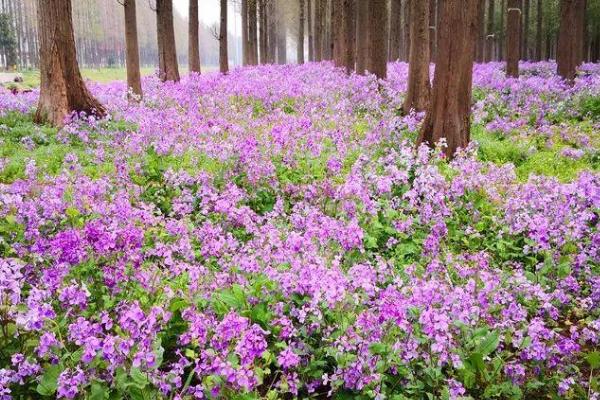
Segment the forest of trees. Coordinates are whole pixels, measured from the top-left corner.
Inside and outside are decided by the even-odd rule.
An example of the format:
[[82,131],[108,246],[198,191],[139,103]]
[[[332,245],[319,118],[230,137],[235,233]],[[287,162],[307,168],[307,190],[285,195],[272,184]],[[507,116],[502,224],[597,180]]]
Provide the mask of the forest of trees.
[[[123,0],[72,0],[73,23],[79,64],[83,67],[108,67],[125,65],[125,28],[123,14]],[[39,45],[37,22],[37,0],[0,0],[0,55],[0,67],[37,68]],[[155,7],[156,0],[136,0],[140,62],[142,66],[150,67],[158,65],[158,55]],[[213,36],[213,27],[199,24],[199,46],[203,63],[209,65],[218,65],[219,57],[218,43]],[[188,64],[188,22],[175,9],[173,16],[178,59],[183,66]],[[232,50],[231,55],[235,57],[236,52]],[[236,43],[232,38],[231,43]]]
[[[372,1],[328,0],[228,0],[241,15],[243,29],[240,37],[228,36],[229,57],[237,64],[278,63],[332,59],[338,54],[333,45],[335,35],[331,24],[344,24],[346,34],[340,36],[340,40],[356,41],[352,48],[360,49],[363,38],[348,26],[368,26],[368,19],[360,21],[361,10]],[[504,60],[509,56],[506,44],[508,37],[515,32],[510,26],[515,17],[519,20],[519,58],[523,60],[544,60],[557,58],[560,6],[560,0],[482,0],[478,5],[478,31],[476,51],[476,61]],[[124,66],[126,50],[122,0],[72,0],[73,22],[79,64],[84,67]],[[39,41],[36,24],[37,0],[0,0],[0,67],[38,68]],[[440,14],[440,0],[413,2],[409,0],[385,0],[387,24],[381,27],[388,43],[387,50],[388,59],[408,61],[411,41],[411,3],[423,3],[419,9],[427,9],[426,20],[420,14],[419,25],[427,24],[430,29],[417,28],[418,34],[430,41],[429,51],[433,60],[436,50],[436,29]],[[154,6],[157,0],[136,0],[140,62],[142,66],[158,66],[158,52]],[[586,26],[581,42],[584,61],[596,61],[600,59],[600,0],[587,0]],[[198,36],[201,61],[206,65],[219,65],[218,33],[215,27],[200,23]],[[187,65],[190,48],[188,41],[188,21],[174,9],[173,15],[176,47],[179,64]],[[237,48],[246,42],[241,60],[237,60]],[[360,50],[355,55],[360,65]],[[351,14],[334,10],[347,10],[351,9]],[[202,11],[202,0],[199,0],[199,10]]]

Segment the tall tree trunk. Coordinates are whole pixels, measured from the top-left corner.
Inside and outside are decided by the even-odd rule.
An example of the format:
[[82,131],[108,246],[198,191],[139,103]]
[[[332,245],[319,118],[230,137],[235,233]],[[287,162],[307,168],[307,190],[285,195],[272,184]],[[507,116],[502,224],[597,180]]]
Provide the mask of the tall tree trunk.
[[163,81],[179,81],[180,79],[178,68],[178,62],[176,52],[175,37],[173,19],[173,7],[172,0],[156,0],[157,30],[159,61],[159,78]]
[[415,0],[404,0],[402,11],[403,36],[402,41],[403,45],[402,60],[404,61],[408,61],[410,54],[410,8],[411,10],[410,3]]
[[323,23],[323,19],[326,17],[323,15],[324,9],[323,5],[326,0],[315,0],[315,7],[314,30],[314,51],[315,61],[319,62],[323,60]]
[[201,69],[199,47],[199,32],[198,9],[198,0],[189,0],[189,35],[188,52],[189,72],[201,73]]
[[298,29],[297,52],[297,64],[304,64],[304,36],[305,14],[305,9],[304,0],[299,0],[299,24]]
[[258,61],[258,36],[257,13],[257,0],[248,0],[248,20],[249,28],[248,32],[249,48],[249,65],[257,65]]
[[343,63],[343,43],[344,29],[342,20],[342,16],[343,0],[332,0],[332,13],[331,17],[332,19],[331,26],[333,30],[332,34],[333,46],[333,60],[336,67],[342,67]]
[[430,35],[429,22],[430,12],[429,8],[431,4],[427,1],[411,1],[411,41],[409,63],[408,85],[406,97],[403,107],[404,112],[407,114],[413,109],[417,111],[422,111],[426,109],[429,103],[430,89],[429,73]]
[[227,74],[229,70],[228,61],[228,48],[227,25],[227,0],[220,0],[220,16],[219,39],[219,57],[220,73]]
[[274,0],[267,0],[267,31],[268,53],[268,57],[269,63],[274,64],[276,61],[276,53],[277,17],[275,11],[275,7]]
[[470,138],[470,122],[473,63],[477,33],[477,9],[479,0],[445,0],[441,2],[442,11],[440,25],[438,49],[438,60],[435,71],[431,101],[416,144],[428,143],[431,147],[445,137],[447,147],[444,151],[447,157],[452,158],[458,148],[464,148],[468,145]]
[[347,73],[349,74],[355,69],[356,53],[355,45],[356,41],[356,21],[355,17],[356,13],[355,2],[354,0],[343,0],[342,20],[343,28],[343,64]]
[[313,26],[312,9],[312,0],[306,0],[307,4],[307,19],[308,41],[308,59],[311,63],[315,60],[314,53],[314,41],[313,34],[314,30]]
[[580,41],[583,37],[583,31],[585,23],[585,16],[586,0],[561,0],[560,7],[560,24],[557,48],[557,73],[564,79],[570,82],[574,81],[576,74],[576,68],[581,62],[581,52],[582,44]]
[[344,67],[346,72],[349,73],[354,70],[355,54],[354,46],[355,32],[355,21],[354,17],[355,11],[354,4],[354,0],[334,0],[333,5],[333,16],[332,27],[334,38],[334,44],[333,53],[335,65],[339,67]]
[[481,0],[478,4],[478,11],[477,22],[478,32],[476,48],[476,62],[484,62],[485,50],[485,0]]
[[[436,44],[436,32],[437,28],[436,24],[436,20],[437,0],[429,0],[429,4],[427,8],[429,13],[428,22],[429,36],[428,34],[429,42],[428,50],[429,56],[429,62],[435,62]],[[412,27],[411,30],[412,33]]]
[[127,85],[138,98],[142,98],[142,91],[140,71],[139,49],[138,44],[137,26],[136,7],[135,0],[124,0],[123,6],[124,6],[125,29],[126,51]]
[[371,0],[369,11],[369,71],[373,73],[380,79],[386,79],[387,75],[387,4],[386,0]]
[[542,0],[537,0],[536,15],[536,40],[535,57],[535,61],[541,61],[542,57],[542,52],[543,34],[542,30],[543,26],[543,9]]
[[389,26],[390,24],[389,52],[389,61],[398,61],[401,55],[400,53],[401,49],[402,35],[402,0],[391,0],[390,9],[390,19]]
[[523,0],[523,8],[522,31],[522,44],[521,59],[525,60],[529,60],[529,36],[530,14],[530,0]]
[[77,61],[73,29],[71,0],[56,0],[52,1],[38,0],[38,17],[40,52],[40,95],[35,117],[35,122],[47,122],[57,126],[62,126],[66,118],[73,112],[83,112],[100,117],[106,115],[106,110],[92,95],[87,89],[81,76]]
[[369,51],[369,2],[358,0],[357,5],[357,28],[356,32],[357,36],[357,49],[356,60],[357,58],[356,69],[357,73],[364,75],[368,67]]
[[507,38],[506,38],[507,54],[506,74],[510,77],[519,77],[519,72],[520,45],[521,43],[520,37],[521,29],[521,0],[508,0],[507,19]]
[[506,18],[505,17],[507,8],[506,7],[506,0],[501,0],[500,7],[500,24],[498,29],[497,42],[497,48],[498,52],[497,57],[497,61],[501,61],[505,59],[504,43],[505,41],[505,22]]
[[266,4],[267,0],[259,0],[258,4],[259,6],[259,63],[264,64],[268,62],[267,51],[267,43],[268,45],[267,36],[267,17]]
[[249,32],[248,15],[248,0],[241,0],[241,11],[240,9],[241,17],[242,43],[242,61],[244,66],[249,65],[249,56],[250,52],[249,45],[249,37],[248,30]]
[[486,35],[486,54],[485,61],[490,63],[493,59],[494,55],[494,22],[495,4],[495,0],[488,0],[487,30]]

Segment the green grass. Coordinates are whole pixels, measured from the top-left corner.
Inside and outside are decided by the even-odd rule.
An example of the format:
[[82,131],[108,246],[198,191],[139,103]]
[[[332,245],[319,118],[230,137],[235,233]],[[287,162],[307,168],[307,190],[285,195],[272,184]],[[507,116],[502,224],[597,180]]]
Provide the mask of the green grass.
[[478,158],[483,161],[490,161],[498,164],[513,163],[518,177],[521,181],[526,181],[531,174],[549,176],[553,176],[563,182],[573,181],[581,172],[587,170],[600,171],[600,153],[584,155],[581,159],[573,159],[561,155],[561,150],[568,146],[557,138],[551,147],[547,147],[544,143],[540,143],[536,138],[526,139],[521,138],[517,141],[512,138],[486,131],[482,126],[477,125],[472,127],[472,138],[479,143]]
[[[102,83],[107,83],[120,80],[126,80],[126,69],[123,67],[116,67],[114,68],[107,68],[93,69],[87,68],[81,69],[82,76],[86,79]],[[23,85],[30,87],[38,87],[40,78],[38,70],[25,70],[21,72],[24,79]],[[141,72],[142,76],[152,75],[156,69],[154,67],[142,67]]]

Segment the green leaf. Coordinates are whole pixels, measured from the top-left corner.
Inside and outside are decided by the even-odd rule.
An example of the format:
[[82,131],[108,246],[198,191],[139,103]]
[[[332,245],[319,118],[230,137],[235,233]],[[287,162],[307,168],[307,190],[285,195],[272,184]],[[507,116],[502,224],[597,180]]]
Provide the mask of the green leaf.
[[495,351],[498,346],[500,342],[498,332],[491,332],[482,340],[478,347],[478,352],[485,356],[490,354]]
[[57,387],[57,381],[59,376],[63,370],[62,366],[59,364],[54,365],[50,365],[46,367],[44,372],[36,389],[37,393],[43,396],[51,396],[55,394]]
[[103,400],[108,396],[106,396],[108,393],[108,389],[104,384],[100,382],[94,381],[91,385],[90,398],[88,399],[93,400]]
[[377,343],[377,342],[369,345],[369,349],[372,354],[375,355],[386,355],[388,352],[388,346],[382,343]]
[[138,368],[132,368],[130,372],[130,376],[133,382],[131,383],[133,384],[137,387],[141,389],[143,389],[148,383],[148,379],[146,375]]
[[586,360],[590,366],[591,368],[596,369],[600,368],[600,352],[598,351],[591,351],[593,352],[588,352],[586,355]]

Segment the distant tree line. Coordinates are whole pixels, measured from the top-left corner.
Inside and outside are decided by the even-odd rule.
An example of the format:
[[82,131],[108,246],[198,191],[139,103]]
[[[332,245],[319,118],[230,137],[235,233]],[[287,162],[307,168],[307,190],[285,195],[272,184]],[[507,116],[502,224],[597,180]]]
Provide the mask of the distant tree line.
[[[125,66],[126,50],[122,0],[72,0],[73,23],[78,63],[83,67],[97,67]],[[39,43],[37,19],[38,0],[0,0],[0,68],[39,68]],[[137,35],[139,39],[140,65],[147,67],[157,65],[158,53],[156,15],[154,9],[156,0],[135,0],[137,11]],[[199,46],[202,50],[200,55],[203,63],[209,65],[218,65],[219,61],[218,43],[213,36],[213,28],[199,23]],[[188,64],[188,23],[179,13],[173,12],[173,18],[178,60],[181,64]]]

